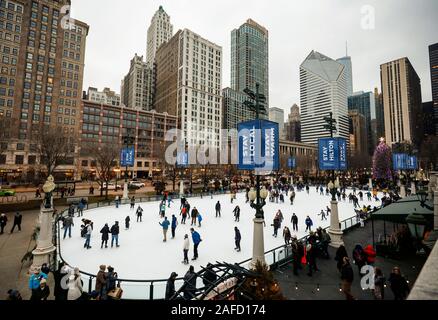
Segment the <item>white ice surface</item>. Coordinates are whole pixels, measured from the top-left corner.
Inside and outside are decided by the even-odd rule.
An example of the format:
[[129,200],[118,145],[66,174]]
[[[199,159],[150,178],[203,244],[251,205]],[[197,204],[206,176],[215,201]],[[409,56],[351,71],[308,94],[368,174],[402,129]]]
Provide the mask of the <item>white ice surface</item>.
[[[173,270],[183,277],[189,266],[183,264],[183,234],[189,234],[190,242],[189,260],[193,257],[189,216],[185,225],[178,224],[175,239],[171,239],[171,232],[169,228],[167,242],[163,243],[163,235],[158,212],[159,202],[140,203],[143,210],[143,222],[136,222],[135,210],[130,210],[129,204],[120,206],[117,210],[114,206],[87,210],[82,217],[94,221],[94,230],[91,237],[91,249],[83,249],[84,239],[80,237],[81,218],[74,218],[74,227],[72,227],[72,237],[61,241],[61,255],[69,265],[92,274],[96,274],[100,264],[113,266],[121,279],[139,279],[144,280],[167,279]],[[195,198],[188,198],[191,208],[196,207],[203,217],[202,227],[195,227],[203,239],[198,248],[199,256],[198,260],[190,262],[197,270],[208,263],[223,262],[234,263],[243,261],[252,257],[253,221],[255,210],[245,203],[245,194],[240,192],[232,205],[229,195],[218,195],[213,197]],[[305,219],[308,214],[314,222],[313,230],[320,226],[327,227],[330,223],[330,216],[324,221],[316,214],[330,205],[330,196],[322,196],[317,193],[315,187],[311,187],[309,195],[305,191],[297,192],[293,207],[287,196],[284,203],[272,203],[268,201],[264,209],[266,224],[264,230],[265,252],[283,244],[282,229],[286,225],[298,238],[305,236]],[[101,237],[100,230],[106,222],[110,227],[118,220],[120,225],[119,247],[101,249]],[[341,200],[339,204],[339,221],[355,216],[352,203],[348,203],[348,197],[345,202]],[[277,238],[273,237],[272,221],[279,208],[285,217]],[[180,222],[180,200],[176,199],[166,211],[166,216],[170,219],[174,213]],[[234,226],[238,226],[242,234],[241,252],[234,251]],[[299,232],[296,233],[292,231],[291,217],[293,211],[299,216]],[[241,209],[240,222],[234,222],[233,209],[238,204]],[[215,204],[219,200],[222,206],[222,218],[215,218]],[[381,202],[368,202],[364,193],[364,202],[359,201],[360,205],[378,206]],[[131,219],[130,230],[125,230],[125,218],[128,214]],[[147,296],[149,289],[143,287],[141,295]],[[61,240],[63,235],[61,228]]]

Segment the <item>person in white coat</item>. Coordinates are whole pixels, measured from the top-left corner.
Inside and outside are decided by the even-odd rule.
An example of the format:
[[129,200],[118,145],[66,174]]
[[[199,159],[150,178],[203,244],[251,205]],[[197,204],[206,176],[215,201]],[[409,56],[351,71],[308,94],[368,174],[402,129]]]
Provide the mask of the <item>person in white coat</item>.
[[70,274],[68,281],[68,292],[67,299],[70,300],[78,300],[82,295],[82,291],[83,293],[81,278],[79,270],[79,268],[75,268],[73,272],[73,273]]
[[185,264],[189,264],[188,253],[190,247],[190,243],[189,239],[188,234],[185,234],[184,239],[183,249],[184,255],[184,259],[183,263]]

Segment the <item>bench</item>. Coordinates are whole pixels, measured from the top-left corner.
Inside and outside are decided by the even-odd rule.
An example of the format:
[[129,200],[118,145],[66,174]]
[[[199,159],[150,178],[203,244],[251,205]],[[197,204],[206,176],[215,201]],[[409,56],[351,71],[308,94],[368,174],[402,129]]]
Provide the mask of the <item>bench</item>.
[[80,199],[85,199],[87,202],[88,204],[88,197],[69,197],[67,198],[66,199],[66,203],[69,204],[77,204],[82,200]]

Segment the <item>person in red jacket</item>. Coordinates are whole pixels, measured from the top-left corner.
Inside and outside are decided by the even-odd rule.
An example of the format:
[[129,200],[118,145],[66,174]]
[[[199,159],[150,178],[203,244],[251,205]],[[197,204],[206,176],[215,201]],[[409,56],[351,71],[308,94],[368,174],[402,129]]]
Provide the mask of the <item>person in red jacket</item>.
[[373,245],[368,245],[364,248],[364,252],[366,256],[366,261],[368,265],[373,265],[375,262],[376,256],[376,252],[372,246]]

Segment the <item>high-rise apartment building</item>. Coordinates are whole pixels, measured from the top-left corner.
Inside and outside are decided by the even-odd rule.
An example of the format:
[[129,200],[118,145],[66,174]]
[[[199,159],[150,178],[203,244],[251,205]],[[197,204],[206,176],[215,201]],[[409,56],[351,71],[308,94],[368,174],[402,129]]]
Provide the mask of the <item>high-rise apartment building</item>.
[[231,34],[231,89],[241,92],[248,88],[256,93],[256,83],[260,84],[260,93],[264,94],[266,98],[266,105],[269,106],[269,35],[268,30],[251,19],[248,19],[244,24],[237,29],[233,30]]
[[354,91],[353,86],[352,64],[352,62],[351,57],[347,55],[347,56],[335,60],[345,66],[345,72],[347,91],[347,97],[352,95]]
[[288,116],[288,121],[284,124],[285,138],[286,140],[294,142],[301,142],[301,128],[300,111],[298,105],[294,104],[291,108],[291,110]]
[[220,133],[222,117],[221,73],[222,67],[222,48],[186,28],[177,32],[168,42],[161,45],[156,54],[156,86],[155,109],[159,112],[167,112],[172,115],[176,115],[178,120],[178,126],[182,131],[186,144],[191,146],[206,145],[220,147]]
[[438,43],[436,43],[429,46],[430,71],[431,75],[432,97],[433,106],[434,110],[435,134],[438,135]]
[[89,101],[109,105],[116,106],[120,106],[121,102],[121,98],[120,94],[117,94],[109,88],[104,88],[103,91],[99,91],[98,89],[93,87],[89,87],[86,95],[86,99]]
[[347,100],[346,78],[344,70],[345,68],[342,64],[330,58],[315,51],[312,51],[300,66],[300,89],[301,111],[301,139],[303,143],[317,144],[319,138],[330,137],[330,132],[323,127],[326,123],[323,118],[329,116],[330,111],[333,113],[333,117],[337,122],[337,131],[333,133],[335,137],[342,137],[349,141],[349,126]]
[[418,146],[422,137],[421,113],[422,109],[421,86],[420,79],[407,57],[385,63],[380,66],[385,120],[385,132],[386,142],[390,145],[397,143],[406,142],[413,143]]
[[149,65],[143,60],[143,56],[138,56],[136,53],[130,64],[130,69],[128,73],[122,81],[121,88],[121,103],[125,105],[126,107],[139,110],[151,110],[153,107],[153,93],[154,89],[153,72],[153,67]]
[[151,23],[148,29],[147,36],[147,40],[146,61],[150,67],[154,62],[156,53],[159,47],[164,43],[170,40],[173,35],[173,26],[170,22],[170,17],[164,10],[161,5],[156,12],[151,20]]
[[376,114],[374,94],[371,92],[365,92],[362,91],[354,93],[348,97],[348,111],[357,111],[365,117],[365,124],[367,143],[369,149],[368,152],[370,155],[373,154],[374,148],[373,137],[371,125],[372,119],[376,119]]
[[[72,137],[78,135],[84,64],[86,38],[88,34],[88,25],[78,20],[66,25],[62,7],[71,4],[69,0],[52,1],[38,0],[31,1],[17,0],[0,0],[0,49],[1,53],[0,68],[0,115],[5,121],[1,150],[0,163],[13,175],[26,176],[20,172],[26,172],[32,166],[38,167],[40,160],[36,152],[35,135],[46,126],[59,126]],[[67,159],[65,166],[58,167],[58,171],[70,171],[74,164],[74,154]]]
[[284,139],[285,138],[284,131],[284,110],[280,108],[274,107],[270,108],[269,109],[269,120],[273,122],[275,122],[279,124],[279,127],[280,139]]

